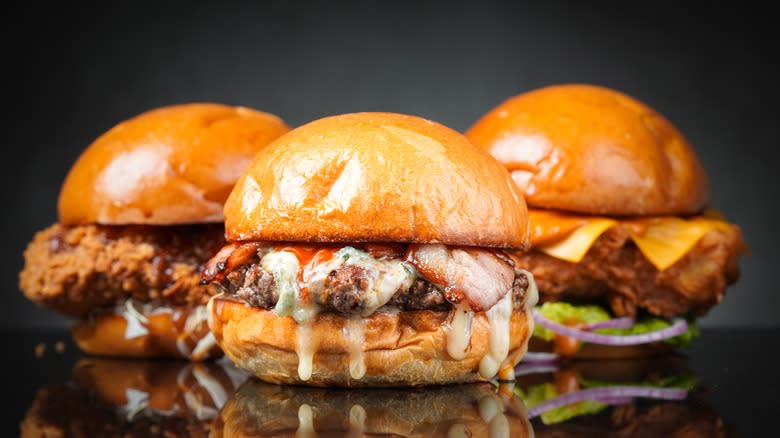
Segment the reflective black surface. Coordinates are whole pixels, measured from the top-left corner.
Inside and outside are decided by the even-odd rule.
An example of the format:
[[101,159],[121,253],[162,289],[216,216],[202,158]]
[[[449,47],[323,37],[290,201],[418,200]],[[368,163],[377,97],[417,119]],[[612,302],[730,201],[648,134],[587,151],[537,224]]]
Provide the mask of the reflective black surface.
[[[530,436],[530,429],[536,437],[587,436],[738,436],[771,435],[780,387],[776,378],[780,330],[719,330],[706,330],[684,354],[643,361],[582,362],[520,377],[514,386],[473,385],[409,390],[328,390],[274,386],[247,379],[227,364],[213,363],[197,365],[178,361],[119,361],[81,357],[66,333],[5,333],[6,407],[3,411],[3,436],[17,436],[47,428],[68,431],[66,436],[209,436],[299,434],[306,436],[360,436],[371,433],[394,433],[400,436],[458,436],[468,430],[473,436]],[[540,405],[529,396],[554,387],[650,385],[690,388],[684,400],[655,400],[614,397],[601,405],[589,406],[593,413],[560,420],[569,414],[537,415]],[[676,397],[674,389],[664,394]],[[527,405],[516,395],[524,395]]]

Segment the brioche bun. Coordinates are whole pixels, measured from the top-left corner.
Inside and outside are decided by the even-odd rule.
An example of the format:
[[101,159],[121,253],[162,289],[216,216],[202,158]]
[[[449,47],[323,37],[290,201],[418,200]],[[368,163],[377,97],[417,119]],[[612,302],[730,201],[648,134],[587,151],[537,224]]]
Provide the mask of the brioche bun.
[[289,130],[283,121],[274,115],[246,108],[204,103],[169,106],[149,111],[116,125],[93,142],[80,156],[65,179],[59,198],[58,209],[60,222],[66,225],[97,224],[143,224],[162,225],[211,222],[221,222],[223,204],[235,182],[258,151],[277,137]]
[[708,204],[710,193],[706,174],[693,148],[671,122],[648,106],[629,96],[609,88],[580,84],[570,84],[545,87],[510,98],[483,116],[465,134],[473,143],[486,149],[512,172],[512,177],[523,192],[529,207],[552,209],[589,214],[624,216],[697,214]]
[[229,197],[225,206],[226,235],[229,241],[351,242],[374,241],[437,243],[486,247],[526,247],[528,223],[526,207],[521,194],[512,182],[508,172],[486,152],[474,146],[462,135],[442,125],[414,116],[386,113],[356,113],[323,118],[298,128],[281,137],[258,154]]
[[[216,296],[210,301],[209,322],[212,332],[225,353],[239,368],[249,371],[264,381],[279,384],[303,384],[311,386],[373,387],[414,386],[485,381],[479,374],[479,363],[490,347],[489,323],[484,313],[476,313],[473,320],[470,345],[467,355],[461,360],[452,359],[446,351],[449,311],[426,311],[376,312],[360,319],[364,339],[361,349],[365,365],[365,374],[359,379],[350,378],[350,348],[344,332],[348,319],[341,315],[325,313],[317,315],[308,328],[312,338],[307,340],[314,349],[311,378],[303,380],[298,376],[297,331],[299,326],[291,317],[281,317],[272,311],[249,306],[222,296]],[[528,312],[513,312],[509,324],[509,362],[514,363],[523,354],[533,326]]]

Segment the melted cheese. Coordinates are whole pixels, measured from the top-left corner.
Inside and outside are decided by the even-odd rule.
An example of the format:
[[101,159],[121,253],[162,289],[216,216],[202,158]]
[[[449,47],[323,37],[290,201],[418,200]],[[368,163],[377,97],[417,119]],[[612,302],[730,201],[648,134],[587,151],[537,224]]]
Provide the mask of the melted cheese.
[[204,405],[199,395],[189,392],[185,392],[184,397],[185,403],[190,411],[194,413],[196,418],[202,421],[205,420],[212,420],[217,416],[218,410],[210,406]]
[[208,332],[208,334],[199,340],[189,356],[192,360],[198,361],[203,360],[207,357],[210,351],[218,345],[216,340],[212,332]]
[[[526,270],[521,269],[517,269],[518,272],[525,275],[528,280],[528,286],[526,291],[523,312],[523,316],[525,319],[528,333],[534,333],[535,322],[532,316],[531,312],[538,302],[538,289],[532,273]],[[527,351],[528,347],[528,342],[524,342],[513,351],[511,355],[507,357],[501,365],[498,372],[498,378],[500,382],[511,382],[515,380],[515,368]],[[506,387],[506,384],[502,383],[499,387]]]
[[479,372],[482,377],[488,379],[494,377],[507,357],[509,352],[510,330],[510,320],[513,309],[512,293],[507,292],[504,296],[498,303],[485,313],[489,323],[489,348],[487,353],[480,362],[479,368]]
[[479,413],[481,418],[488,424],[497,414],[504,411],[501,403],[492,396],[484,396],[479,400],[478,407]]
[[616,223],[614,220],[601,218],[589,220],[566,237],[555,243],[538,247],[539,250],[554,257],[574,263],[580,262],[597,238]]
[[364,437],[365,422],[367,417],[367,414],[364,408],[360,405],[357,404],[352,406],[349,412],[349,418],[350,428],[348,436],[353,437]]
[[146,392],[131,388],[127,388],[125,391],[125,397],[127,401],[120,409],[124,414],[128,421],[130,421],[139,413],[145,410],[148,406],[148,402],[149,394]]
[[305,302],[301,294],[298,282],[298,273],[300,266],[298,259],[293,253],[285,251],[269,252],[261,259],[261,265],[264,270],[272,273],[276,284],[279,297],[274,309],[277,314],[281,316],[292,316],[299,323],[308,322],[315,316],[318,310],[315,305]]
[[309,324],[298,324],[296,336],[296,351],[299,360],[298,367],[298,375],[301,380],[306,381],[310,379],[313,371],[313,358],[318,344],[313,335],[313,332]]
[[349,371],[352,378],[358,380],[364,376],[366,371],[365,358],[363,350],[364,334],[364,328],[361,320],[357,318],[349,318],[343,329],[343,334],[348,343]]
[[125,339],[133,339],[148,335],[149,332],[146,326],[148,324],[148,320],[141,310],[141,313],[136,309],[134,301],[135,300],[129,299],[123,304],[125,305],[117,308],[118,313],[124,317],[126,321],[126,326],[124,336]]
[[567,215],[542,211],[531,211],[529,215],[533,224],[532,243],[535,249],[554,257],[574,263],[580,262],[596,240],[607,230],[613,226],[618,225],[627,227],[634,242],[645,257],[660,271],[667,269],[686,255],[706,233],[712,230],[728,228],[730,224],[714,216],[707,217],[701,216],[686,220],[678,217],[655,217],[622,221],[601,217]]
[[486,424],[488,423],[490,432],[489,437],[506,437],[510,436],[510,430],[508,420],[504,412],[504,404],[493,396],[485,396],[480,400],[478,405],[480,416]]
[[698,217],[690,220],[685,220],[677,218],[665,218],[647,223],[643,232],[632,232],[631,237],[644,256],[660,271],[667,269],[679,260],[692,249],[701,238],[710,231],[728,225],[721,221],[702,217]]
[[192,374],[196,379],[199,385],[205,389],[209,395],[214,406],[219,410],[227,402],[229,395],[223,386],[214,376],[210,374],[206,368],[199,364],[195,364],[192,370]]
[[312,408],[308,404],[304,403],[299,406],[298,413],[298,420],[299,424],[296,433],[296,437],[301,438],[316,437],[316,432],[314,428],[313,417],[313,413]]
[[490,422],[489,427],[490,432],[489,433],[490,437],[510,437],[510,427],[509,422],[505,414],[502,412],[494,417]]
[[377,259],[365,252],[351,247],[342,247],[328,260],[321,263],[314,259],[304,267],[301,277],[304,287],[312,293],[319,293],[324,287],[325,281],[329,274],[344,265],[352,265],[364,269],[368,274],[368,287],[365,293],[366,303],[361,316],[368,316],[387,303],[400,288],[408,289],[412,284],[416,276],[414,268],[407,263],[396,259],[382,260]]
[[474,313],[468,304],[464,302],[454,308],[451,312],[451,318],[449,324],[445,329],[447,338],[447,351],[451,358],[458,360],[462,360],[467,354],[471,338],[471,330]]
[[462,423],[453,423],[449,428],[447,432],[447,438],[470,438],[473,436],[471,431]]

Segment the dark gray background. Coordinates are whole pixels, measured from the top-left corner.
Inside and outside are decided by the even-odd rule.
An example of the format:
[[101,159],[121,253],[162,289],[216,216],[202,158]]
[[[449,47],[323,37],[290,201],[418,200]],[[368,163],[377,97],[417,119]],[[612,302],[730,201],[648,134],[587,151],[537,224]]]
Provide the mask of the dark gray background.
[[0,327],[64,327],[64,320],[27,302],[18,290],[17,275],[22,266],[22,251],[34,232],[56,221],[56,197],[66,172],[84,147],[117,122],[154,107],[178,102],[211,101],[245,105],[278,114],[293,126],[330,114],[370,110],[394,111],[421,115],[463,131],[482,113],[511,95],[544,85],[566,82],[586,82],[614,87],[641,99],[669,117],[693,142],[712,178],[713,204],[742,227],[753,254],[743,260],[743,277],[702,323],[709,326],[777,326],[780,295],[772,279],[780,258],[776,253],[778,181],[776,57],[767,11],[728,2],[729,8],[681,6],[673,2],[620,3],[558,2],[503,4],[444,2],[438,4],[365,1],[353,2],[250,2],[228,5],[221,2],[172,4],[42,8],[6,14],[5,84],[8,97],[1,188],[6,211],[0,216],[3,234],[1,278],[8,302]]

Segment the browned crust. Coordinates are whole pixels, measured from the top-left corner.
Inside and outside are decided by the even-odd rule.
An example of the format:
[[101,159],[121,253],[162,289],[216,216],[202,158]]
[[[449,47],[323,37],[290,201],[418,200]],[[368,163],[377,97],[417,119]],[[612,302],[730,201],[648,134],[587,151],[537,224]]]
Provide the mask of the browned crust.
[[634,315],[641,309],[655,315],[667,317],[690,314],[703,315],[713,306],[722,300],[728,285],[734,283],[739,275],[738,260],[744,250],[744,244],[739,227],[735,226],[707,232],[682,259],[664,271],[658,271],[642,254],[632,242],[628,230],[615,225],[599,237],[581,261],[575,264],[534,250],[515,256],[516,265],[532,272],[539,290],[541,302],[575,298],[602,302],[610,306],[614,314],[619,316]]
[[132,298],[142,301],[160,300],[173,305],[190,305],[205,304],[214,290],[200,284],[200,266],[224,244],[223,229],[220,224],[179,227],[116,227],[92,225],[70,227],[55,224],[36,234],[24,253],[25,265],[19,276],[19,285],[27,298],[46,308],[69,315],[81,317],[99,308]]

